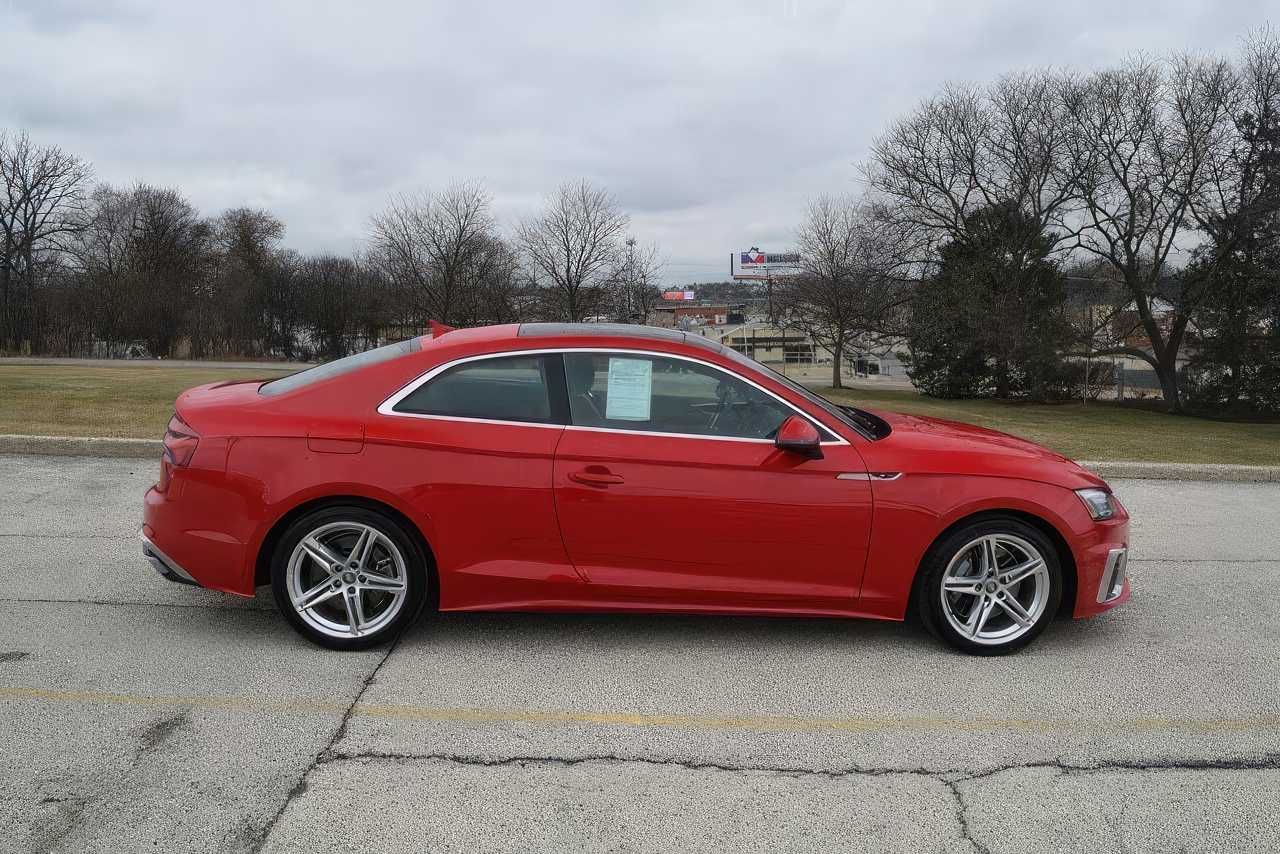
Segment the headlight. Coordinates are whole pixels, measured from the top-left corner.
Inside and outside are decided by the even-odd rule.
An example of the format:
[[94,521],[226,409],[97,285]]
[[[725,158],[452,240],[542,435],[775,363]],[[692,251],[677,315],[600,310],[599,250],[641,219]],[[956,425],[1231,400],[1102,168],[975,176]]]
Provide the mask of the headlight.
[[1109,491],[1097,488],[1078,489],[1075,493],[1085,505],[1092,518],[1096,521],[1111,519],[1116,513],[1117,503]]

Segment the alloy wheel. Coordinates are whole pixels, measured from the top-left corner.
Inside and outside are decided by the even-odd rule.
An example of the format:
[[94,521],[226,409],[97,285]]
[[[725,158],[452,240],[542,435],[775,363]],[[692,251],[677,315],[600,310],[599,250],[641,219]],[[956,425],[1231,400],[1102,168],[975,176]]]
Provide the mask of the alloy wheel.
[[297,614],[312,628],[333,638],[359,638],[375,633],[393,621],[405,604],[408,588],[405,558],[392,539],[373,526],[353,521],[338,521],[319,526],[300,539],[290,555],[286,573],[288,598]]
[[1035,545],[1016,535],[1000,533],[982,536],[962,547],[949,562],[943,575],[940,592],[944,614],[950,626],[963,637],[975,643],[995,646],[1009,643],[1031,631],[1044,613],[1050,598],[1051,579],[1044,557]]

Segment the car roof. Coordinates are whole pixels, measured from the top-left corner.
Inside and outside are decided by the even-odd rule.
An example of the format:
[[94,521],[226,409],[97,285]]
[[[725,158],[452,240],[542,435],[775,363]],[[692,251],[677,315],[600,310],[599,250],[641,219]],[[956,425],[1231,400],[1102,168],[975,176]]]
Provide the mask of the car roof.
[[697,346],[717,352],[723,351],[723,346],[702,336],[677,330],[656,327],[615,323],[585,323],[535,322],[519,324],[517,336],[527,338],[552,337],[579,337],[586,338],[599,337],[632,339],[651,342],[658,341]]

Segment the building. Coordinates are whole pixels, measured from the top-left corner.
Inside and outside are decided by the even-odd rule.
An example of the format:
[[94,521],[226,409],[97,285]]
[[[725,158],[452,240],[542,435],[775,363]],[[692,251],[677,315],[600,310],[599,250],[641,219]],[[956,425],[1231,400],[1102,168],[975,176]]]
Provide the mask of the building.
[[681,303],[662,303],[653,307],[650,317],[650,324],[658,327],[687,329],[692,326],[717,326],[744,322],[740,306],[730,306],[725,304],[713,305],[689,305]]

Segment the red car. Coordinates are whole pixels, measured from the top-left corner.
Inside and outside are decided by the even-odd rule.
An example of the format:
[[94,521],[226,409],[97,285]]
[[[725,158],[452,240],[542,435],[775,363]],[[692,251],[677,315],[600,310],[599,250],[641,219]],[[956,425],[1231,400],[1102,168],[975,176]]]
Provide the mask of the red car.
[[912,610],[939,637],[966,652],[995,655],[1025,646],[1060,612],[1086,618],[1126,602],[1127,515],[1104,481],[1062,456],[1015,437],[959,423],[835,405],[745,356],[694,334],[633,326],[532,323],[434,332],[267,382],[239,381],[200,386],[181,394],[166,434],[159,480],[145,496],[144,553],[164,576],[245,597],[269,582],[282,613],[309,640],[336,649],[364,648],[395,636],[424,609],[819,615],[901,620]]

